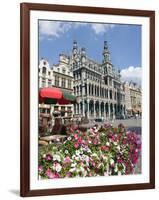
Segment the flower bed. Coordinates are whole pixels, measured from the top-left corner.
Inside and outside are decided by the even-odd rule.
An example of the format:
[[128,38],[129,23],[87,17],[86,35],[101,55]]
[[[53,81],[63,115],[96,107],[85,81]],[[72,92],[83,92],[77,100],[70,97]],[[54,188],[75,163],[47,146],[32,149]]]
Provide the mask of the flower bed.
[[86,177],[99,176],[122,175],[133,174],[136,165],[139,159],[140,154],[141,150],[141,140],[139,134],[138,136],[135,132],[129,131],[127,133],[125,128],[121,123],[117,128],[110,125],[105,125],[102,127],[98,127],[96,126],[87,130],[69,129],[68,132],[69,135],[66,141],[61,145],[53,144],[43,147],[39,148],[39,177],[43,179],[63,178],[68,177]]

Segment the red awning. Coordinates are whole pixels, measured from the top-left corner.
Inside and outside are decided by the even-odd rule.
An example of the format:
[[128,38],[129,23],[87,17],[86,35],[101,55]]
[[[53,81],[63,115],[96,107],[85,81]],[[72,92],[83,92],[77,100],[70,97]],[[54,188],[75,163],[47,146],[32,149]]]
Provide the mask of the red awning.
[[40,89],[39,94],[39,103],[54,104],[58,103],[61,104],[70,104],[70,103],[75,101],[75,96],[72,95],[67,92],[62,91],[60,88],[57,88],[53,87],[51,88],[44,88]]
[[42,88],[40,91],[40,97],[43,98],[49,98],[58,99],[62,99],[62,97],[63,95],[61,90],[57,88]]

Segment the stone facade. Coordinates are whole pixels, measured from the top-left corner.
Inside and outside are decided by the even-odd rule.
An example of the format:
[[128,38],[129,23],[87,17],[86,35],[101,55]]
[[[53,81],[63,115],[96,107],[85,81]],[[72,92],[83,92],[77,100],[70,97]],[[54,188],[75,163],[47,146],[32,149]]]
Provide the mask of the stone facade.
[[[69,63],[69,59],[66,55],[62,54],[60,54],[59,63],[56,65],[52,65],[51,67],[46,59],[41,59],[39,65],[39,88],[50,87],[54,87],[59,88],[68,92],[73,93],[73,75],[72,71],[70,71]],[[49,113],[52,115],[53,112],[56,111],[66,111],[64,117],[72,117],[74,109],[72,104],[66,105],[58,105],[58,104],[50,106],[50,111],[48,111],[48,106],[40,104],[39,107],[43,113]]]
[[41,59],[39,65],[39,88],[46,87],[59,87],[76,96],[78,100],[78,103],[71,105],[54,105],[51,109],[51,113],[57,110],[69,110],[69,116],[79,117],[85,118],[90,120],[101,119],[114,119],[125,118],[125,115],[132,115],[136,113],[141,113],[141,107],[142,95],[141,91],[137,86],[137,85],[131,82],[129,84],[128,82],[122,83],[120,78],[120,71],[115,68],[112,63],[107,41],[104,41],[104,46],[102,54],[104,58],[100,64],[87,56],[85,48],[80,48],[75,40],[73,43],[72,51],[70,56],[62,54],[60,54],[59,63],[55,65],[50,66],[46,59]]
[[126,113],[129,115],[136,115],[136,114],[141,116],[142,112],[142,94],[141,90],[136,83],[132,82],[126,82],[124,85],[125,90],[126,106]]
[[73,43],[72,55],[70,59],[70,65],[73,73],[74,79],[74,94],[78,97],[79,101],[74,107],[74,111],[75,115],[80,115],[89,119],[92,120],[100,118],[105,119],[114,119],[118,116],[125,115],[125,94],[124,90],[123,85],[120,79],[120,71],[116,70],[111,62],[109,49],[106,40],[104,43],[103,55],[103,59],[102,63],[98,63],[87,56],[85,48],[79,48],[75,40]]

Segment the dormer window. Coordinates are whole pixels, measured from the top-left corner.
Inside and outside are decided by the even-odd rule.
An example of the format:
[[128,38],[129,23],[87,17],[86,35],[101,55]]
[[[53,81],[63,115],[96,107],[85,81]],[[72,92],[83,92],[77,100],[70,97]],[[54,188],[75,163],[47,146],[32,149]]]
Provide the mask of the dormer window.
[[64,67],[62,70],[63,75],[64,74],[66,73],[66,69]]

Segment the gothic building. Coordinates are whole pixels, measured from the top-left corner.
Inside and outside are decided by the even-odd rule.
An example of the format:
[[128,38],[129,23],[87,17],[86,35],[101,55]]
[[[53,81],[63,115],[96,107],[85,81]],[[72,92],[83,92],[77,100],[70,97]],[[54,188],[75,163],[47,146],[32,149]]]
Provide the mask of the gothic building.
[[106,119],[114,119],[120,116],[120,117],[125,115],[125,95],[123,85],[120,79],[120,71],[116,70],[113,65],[111,61],[109,49],[106,41],[104,41],[103,58],[102,63],[98,63],[92,59],[87,56],[85,48],[79,48],[76,40],[73,44],[72,54],[70,58],[70,65],[73,73],[74,79],[74,85],[73,89],[74,91],[74,95],[78,97],[79,102],[74,105],[74,111],[75,115],[80,115],[89,119],[92,120],[101,118]]

